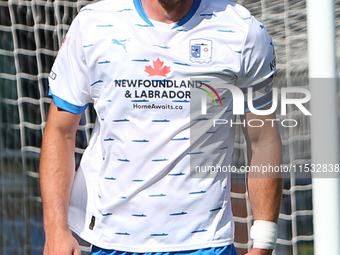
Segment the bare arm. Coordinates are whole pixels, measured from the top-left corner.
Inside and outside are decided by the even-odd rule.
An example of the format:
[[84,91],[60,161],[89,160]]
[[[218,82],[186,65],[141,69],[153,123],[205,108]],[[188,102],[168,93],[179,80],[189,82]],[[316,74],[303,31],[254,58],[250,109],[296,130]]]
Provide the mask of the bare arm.
[[56,254],[67,255],[80,254],[79,248],[68,227],[67,220],[67,215],[71,188],[75,171],[75,162],[74,158],[76,130],[82,114],[74,114],[62,110],[57,107],[51,102],[48,119],[43,138],[40,162],[40,184],[42,196],[44,219],[44,225],[46,240],[44,250],[44,255]]
[[[266,119],[275,119],[275,114],[264,116],[258,116],[248,112],[245,116],[246,123],[251,119],[259,119],[263,120],[264,124],[262,127],[251,127],[247,125],[244,129],[244,134],[246,138],[248,147],[248,161],[250,166],[280,166],[282,162],[282,153],[281,142],[275,122],[270,121],[266,121]],[[282,192],[282,183],[281,172],[264,174],[260,173],[254,173],[250,172],[247,180],[249,196],[251,203],[254,219],[255,220],[262,220],[274,222],[277,222],[280,209]],[[252,255],[268,255],[272,253],[272,250],[253,249],[247,254]]]

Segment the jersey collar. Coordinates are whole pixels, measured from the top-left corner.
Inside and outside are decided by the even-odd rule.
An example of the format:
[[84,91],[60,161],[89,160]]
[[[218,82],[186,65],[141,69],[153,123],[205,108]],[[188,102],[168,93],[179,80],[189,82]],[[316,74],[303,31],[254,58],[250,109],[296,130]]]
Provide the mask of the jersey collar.
[[[171,28],[173,29],[183,25],[187,22],[193,17],[197,10],[200,5],[201,1],[202,0],[195,0],[190,10],[189,11],[182,19],[175,23],[174,27]],[[148,25],[153,27],[154,26],[150,19],[147,16],[142,6],[141,0],[134,0],[134,4],[136,9],[140,16]]]

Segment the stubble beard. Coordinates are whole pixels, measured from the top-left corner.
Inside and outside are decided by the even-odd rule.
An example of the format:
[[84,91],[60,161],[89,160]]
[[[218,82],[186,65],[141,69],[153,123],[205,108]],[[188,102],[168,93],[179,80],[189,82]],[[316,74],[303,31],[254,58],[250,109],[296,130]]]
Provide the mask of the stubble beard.
[[158,0],[160,4],[164,7],[173,7],[179,4],[184,2],[185,1],[187,0]]

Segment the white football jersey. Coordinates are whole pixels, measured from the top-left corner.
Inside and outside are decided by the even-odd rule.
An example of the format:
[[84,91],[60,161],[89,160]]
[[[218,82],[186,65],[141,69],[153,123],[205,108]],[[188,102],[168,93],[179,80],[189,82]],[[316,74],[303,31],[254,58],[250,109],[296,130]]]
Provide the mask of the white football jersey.
[[[84,7],[73,22],[66,36],[50,75],[50,92],[56,105],[61,108],[74,113],[81,113],[92,100],[97,116],[91,139],[77,171],[72,191],[69,212],[69,227],[86,240],[99,247],[134,252],[157,252],[187,250],[227,245],[233,243],[234,231],[230,197],[230,173],[222,170],[224,166],[230,165],[234,146],[234,129],[230,124],[234,120],[233,109],[233,100],[229,85],[237,88],[245,94],[249,86],[253,88],[254,106],[260,108],[271,102],[271,86],[269,81],[275,71],[275,55],[271,39],[262,24],[255,20],[245,8],[224,0],[195,0],[190,12],[178,23],[166,24],[149,19],[143,10],[140,0],[105,0]],[[216,118],[228,124],[215,125]]]

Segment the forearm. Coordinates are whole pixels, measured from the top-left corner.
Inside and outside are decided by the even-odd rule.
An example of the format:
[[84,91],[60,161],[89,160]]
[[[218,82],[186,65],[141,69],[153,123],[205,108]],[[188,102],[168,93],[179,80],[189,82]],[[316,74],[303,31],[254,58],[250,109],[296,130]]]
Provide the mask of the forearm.
[[67,219],[67,215],[69,203],[69,198],[75,170],[75,161],[74,156],[76,131],[82,114],[74,114],[60,109],[54,105],[52,100],[50,107],[47,124],[44,132],[44,136],[42,146],[40,162],[40,184],[42,196],[44,219],[44,225],[46,238],[68,231]]
[[40,182],[43,205],[44,221],[44,225],[46,237],[55,232],[68,230],[67,221],[67,214],[71,187],[73,180],[75,164],[74,157],[75,138],[74,135],[66,134],[52,124],[48,125],[45,129],[40,162]]
[[[254,220],[263,220],[277,222],[280,209],[283,183],[282,180],[282,172],[274,172],[260,173],[250,172],[248,176],[248,189],[249,197],[251,202]],[[280,167],[281,163],[281,142],[278,140],[272,141],[270,143],[251,150],[250,167],[256,166],[258,170],[260,166],[266,166],[268,170],[271,167]]]
[[[260,128],[258,127],[248,127],[243,129],[247,143],[248,164],[252,170],[248,174],[247,179],[248,191],[253,213],[254,220],[263,220],[276,222],[278,217],[281,203],[282,189],[282,172],[269,171],[265,172],[264,169],[277,169],[281,167],[282,161],[282,145],[281,140],[276,123],[269,123],[265,122],[266,124]],[[251,119],[276,119],[275,113],[268,116],[259,116],[249,113],[244,117],[247,122]]]
[[[275,246],[276,238],[276,234],[273,234],[273,237],[268,239],[263,238],[270,233],[276,233],[276,226],[268,222],[277,222],[281,204],[282,188],[283,184],[280,172],[268,173],[267,174],[250,172],[248,176],[248,191],[253,213],[254,220],[261,224],[259,225],[254,224],[251,234],[254,241],[254,247],[248,255],[268,255],[272,254],[272,249],[265,248],[270,244]],[[249,151],[250,155],[249,160],[251,167],[256,167],[263,166],[280,167],[281,163],[281,144],[279,136],[272,136],[272,139],[264,143],[253,143],[251,148]],[[266,234],[260,233],[259,230],[263,229],[264,227]]]

